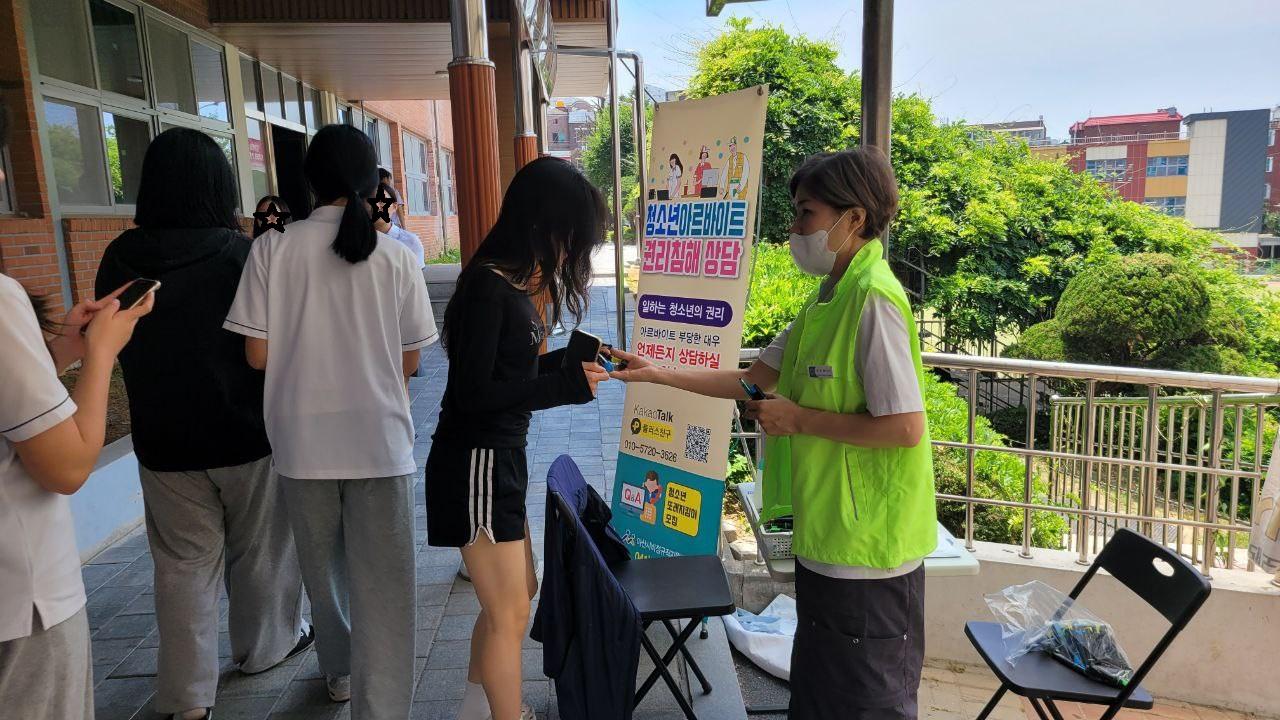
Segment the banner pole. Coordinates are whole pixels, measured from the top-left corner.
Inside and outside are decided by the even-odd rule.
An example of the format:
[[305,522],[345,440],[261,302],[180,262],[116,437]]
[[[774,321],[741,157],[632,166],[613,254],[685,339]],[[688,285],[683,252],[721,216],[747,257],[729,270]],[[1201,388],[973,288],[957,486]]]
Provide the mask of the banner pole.
[[609,63],[610,116],[612,135],[614,235],[617,328],[616,345],[623,348],[628,348],[626,334],[626,291],[624,273],[624,256],[622,230],[622,220],[623,206],[621,184],[621,158],[619,108],[617,73],[616,24],[617,20],[617,0],[607,0],[608,20],[606,25]]

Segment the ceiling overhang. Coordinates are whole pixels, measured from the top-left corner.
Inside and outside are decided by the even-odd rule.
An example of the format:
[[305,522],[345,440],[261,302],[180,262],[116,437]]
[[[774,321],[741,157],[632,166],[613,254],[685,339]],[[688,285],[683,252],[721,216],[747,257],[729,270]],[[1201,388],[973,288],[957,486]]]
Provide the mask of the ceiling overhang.
[[[263,62],[348,100],[448,99],[447,67],[452,58],[448,0],[320,0],[308,3],[284,0],[210,0],[211,31]],[[603,0],[550,0],[557,44],[576,46],[603,46],[606,40]],[[561,55],[558,60],[553,96],[597,96],[606,92],[607,59]],[[489,2],[490,39],[510,37],[511,3]]]

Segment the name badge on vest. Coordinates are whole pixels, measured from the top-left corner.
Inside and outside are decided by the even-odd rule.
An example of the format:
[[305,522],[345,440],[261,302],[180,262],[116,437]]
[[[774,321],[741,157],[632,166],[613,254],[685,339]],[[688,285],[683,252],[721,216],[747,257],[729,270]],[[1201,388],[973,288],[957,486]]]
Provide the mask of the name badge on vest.
[[810,378],[833,378],[834,374],[831,366],[822,365],[824,366],[808,366],[807,371]]

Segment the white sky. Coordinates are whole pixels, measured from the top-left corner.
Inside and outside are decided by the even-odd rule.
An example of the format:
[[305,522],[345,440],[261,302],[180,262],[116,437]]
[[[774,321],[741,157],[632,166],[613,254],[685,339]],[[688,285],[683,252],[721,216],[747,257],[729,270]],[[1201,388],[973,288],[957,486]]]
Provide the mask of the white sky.
[[[1070,123],[1094,115],[1146,112],[1174,104],[1182,113],[1260,108],[1280,105],[1280,0],[1076,0],[1070,3],[1049,3],[1042,0],[896,0],[893,79],[896,92],[917,92],[932,99],[935,111],[942,117],[983,123],[1044,117],[1051,137],[1065,137]],[[683,88],[692,70],[688,54],[700,41],[718,35],[726,17],[740,16],[780,24],[790,32],[834,41],[840,48],[839,64],[850,70],[860,65],[861,0],[773,0],[727,5],[720,18],[705,18],[705,0],[620,0],[619,48],[638,50],[645,58],[647,83],[669,89]],[[624,85],[631,76],[620,70],[619,79]]]

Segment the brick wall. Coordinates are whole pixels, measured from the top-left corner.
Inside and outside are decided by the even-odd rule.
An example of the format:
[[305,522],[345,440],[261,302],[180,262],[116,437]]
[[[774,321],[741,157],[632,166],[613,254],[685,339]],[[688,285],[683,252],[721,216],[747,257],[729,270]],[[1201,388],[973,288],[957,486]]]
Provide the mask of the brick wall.
[[[436,154],[436,137],[446,150],[453,150],[451,110],[447,100],[416,100],[412,101],[365,101],[365,109],[390,123],[392,161],[390,169],[395,186],[403,194],[407,185],[402,148],[402,131],[407,131],[426,141],[428,148],[428,162],[427,173],[432,193],[438,193],[439,171]],[[405,226],[422,240],[426,257],[430,259],[441,255],[446,250],[445,235],[447,235],[449,248],[458,248],[458,231],[457,215],[449,216],[442,233],[439,196],[434,194],[430,202],[438,213],[430,215],[408,215],[406,207]],[[439,118],[439,127],[434,123]]]
[[44,169],[37,132],[33,91],[27,59],[27,44],[21,20],[26,11],[21,2],[0,2],[0,37],[13,39],[0,45],[0,97],[8,108],[11,122],[8,143],[15,214],[0,216],[0,271],[18,280],[31,292],[47,296],[55,310],[62,310],[61,281],[49,203],[44,191]]
[[134,226],[131,217],[111,216],[94,217],[64,217],[62,224],[71,279],[71,290],[74,303],[94,297],[94,281],[103,254],[108,244],[123,232]]
[[45,218],[20,218],[0,217],[0,271],[20,282],[32,293],[47,296],[53,309],[57,311],[63,310],[61,290],[61,278],[54,243],[54,237],[50,221]]
[[208,0],[146,0],[147,4],[154,8],[172,15],[194,26],[207,30],[211,27],[209,20],[210,16]]

